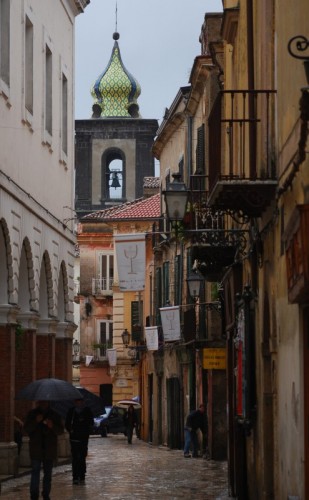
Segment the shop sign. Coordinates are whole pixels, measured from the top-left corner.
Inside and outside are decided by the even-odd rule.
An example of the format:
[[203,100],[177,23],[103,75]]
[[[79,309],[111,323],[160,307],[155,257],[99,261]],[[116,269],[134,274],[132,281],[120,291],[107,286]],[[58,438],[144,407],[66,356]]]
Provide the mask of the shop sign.
[[206,369],[212,370],[216,369],[221,370],[225,370],[226,368],[226,349],[224,348],[206,348],[204,349],[203,350],[203,368]]

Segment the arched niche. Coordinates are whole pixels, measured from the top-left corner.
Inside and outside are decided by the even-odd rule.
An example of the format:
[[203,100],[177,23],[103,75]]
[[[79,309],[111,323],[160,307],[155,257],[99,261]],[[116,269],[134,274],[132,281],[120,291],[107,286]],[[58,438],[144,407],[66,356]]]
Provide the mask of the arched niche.
[[58,283],[58,319],[61,323],[67,320],[68,306],[69,301],[68,294],[68,278],[65,264],[66,263],[62,262],[60,268]]
[[46,319],[49,317],[53,316],[53,295],[52,276],[52,272],[51,263],[49,255],[47,251],[45,251],[43,257],[41,265],[40,278],[40,284],[39,291],[40,295],[39,302],[39,310],[41,319]]
[[25,239],[22,246],[20,260],[19,265],[18,288],[18,304],[21,312],[28,312],[34,309],[33,305],[34,299],[34,274],[32,253],[30,243],[27,237]]
[[5,220],[1,218],[0,223],[0,304],[6,304],[10,302],[10,297],[13,291],[13,282],[12,278],[13,274],[12,261],[12,252],[9,233],[8,227]]
[[123,151],[117,148],[110,148],[104,152],[102,156],[102,187],[101,191],[103,200],[122,200],[126,198],[126,168],[125,155]]

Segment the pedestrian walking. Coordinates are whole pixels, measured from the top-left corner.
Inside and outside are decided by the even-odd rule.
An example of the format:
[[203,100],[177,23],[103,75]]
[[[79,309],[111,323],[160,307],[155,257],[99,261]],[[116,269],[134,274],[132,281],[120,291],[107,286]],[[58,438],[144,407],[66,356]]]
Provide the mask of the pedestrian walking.
[[89,407],[85,406],[83,399],[75,399],[75,406],[69,409],[65,421],[65,429],[69,432],[72,458],[72,470],[73,484],[85,484],[86,466],[86,459],[88,452],[88,446],[89,436],[92,430],[94,422],[93,414]]
[[200,404],[198,409],[191,412],[187,417],[184,429],[185,433],[184,458],[191,458],[190,449],[191,443],[193,448],[193,457],[196,458],[198,457],[198,437],[197,432],[199,428],[203,434],[203,435],[207,434],[207,419],[205,413],[205,404]]
[[50,500],[50,495],[52,479],[52,471],[54,462],[57,458],[57,446],[58,436],[64,432],[64,428],[61,416],[51,409],[48,401],[38,401],[35,408],[28,413],[24,425],[24,430],[29,436],[29,451],[31,462],[30,496],[31,500],[38,500],[40,495],[40,475],[41,467],[43,467],[43,474],[42,495],[44,500]]
[[133,428],[138,426],[138,420],[136,412],[133,405],[129,405],[127,411],[124,415],[124,421],[126,428],[128,444],[132,444]]

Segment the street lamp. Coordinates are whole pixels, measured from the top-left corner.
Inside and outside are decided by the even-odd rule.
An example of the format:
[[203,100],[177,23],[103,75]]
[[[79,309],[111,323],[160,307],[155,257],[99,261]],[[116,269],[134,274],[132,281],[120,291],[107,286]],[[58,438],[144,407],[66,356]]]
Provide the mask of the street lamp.
[[168,218],[171,222],[175,222],[182,221],[185,215],[188,197],[188,191],[186,187],[185,183],[180,181],[181,177],[180,173],[172,173],[173,182],[168,184],[165,191],[162,192],[165,198],[166,209]]
[[140,353],[141,351],[145,351],[147,350],[147,346],[142,344],[142,345],[129,346],[130,340],[130,336],[131,336],[127,329],[125,329],[122,333],[121,335],[123,343],[126,349],[128,349],[128,355],[129,357],[134,359],[135,364],[139,362],[140,360]]
[[190,297],[194,300],[194,306],[196,326],[196,339],[200,338],[200,320],[201,322],[200,313],[200,305],[199,301],[201,289],[201,285],[204,280],[200,273],[196,271],[192,271],[187,278],[187,283]]
[[129,344],[130,340],[130,334],[126,328],[122,333],[122,335],[121,335],[124,346],[127,348]]
[[187,278],[186,282],[187,281],[189,293],[191,298],[196,302],[198,299],[200,295],[201,288],[201,284],[204,280],[204,279],[199,273],[195,271],[196,272],[191,272]]

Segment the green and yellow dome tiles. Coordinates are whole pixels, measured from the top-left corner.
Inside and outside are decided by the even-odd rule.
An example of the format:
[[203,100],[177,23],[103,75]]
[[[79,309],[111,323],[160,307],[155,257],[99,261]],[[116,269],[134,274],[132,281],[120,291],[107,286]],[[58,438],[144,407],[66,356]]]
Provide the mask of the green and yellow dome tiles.
[[106,68],[95,82],[91,90],[91,93],[94,100],[93,111],[93,117],[127,117],[140,118],[137,100],[141,92],[140,86],[136,79],[128,72],[123,64],[118,43],[119,34],[114,32],[113,37],[115,41],[110,60]]

